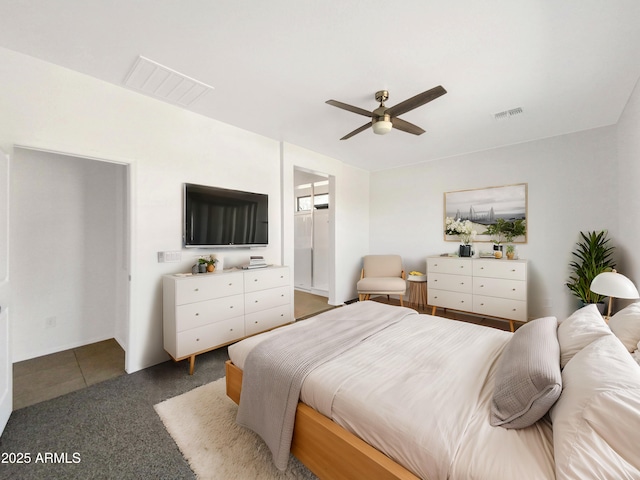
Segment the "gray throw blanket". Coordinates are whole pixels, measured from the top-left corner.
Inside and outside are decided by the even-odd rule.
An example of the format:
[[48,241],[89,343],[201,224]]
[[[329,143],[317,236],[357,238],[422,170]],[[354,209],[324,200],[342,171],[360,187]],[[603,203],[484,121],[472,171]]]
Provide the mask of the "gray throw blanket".
[[259,343],[247,356],[244,366],[241,398],[237,416],[237,423],[250,429],[260,435],[272,452],[274,463],[277,468],[284,471],[288,462],[297,405],[303,381],[314,368],[346,351],[372,335],[399,321],[407,315],[418,314],[414,310],[367,301],[353,304],[322,314],[306,324],[290,330],[284,329],[278,334]]

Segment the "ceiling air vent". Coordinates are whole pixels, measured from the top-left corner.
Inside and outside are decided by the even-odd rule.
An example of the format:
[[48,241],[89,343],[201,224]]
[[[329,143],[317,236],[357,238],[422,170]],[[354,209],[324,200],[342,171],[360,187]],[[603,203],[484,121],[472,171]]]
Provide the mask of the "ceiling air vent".
[[135,64],[125,80],[124,84],[128,87],[164,100],[184,106],[189,106],[208,92],[214,88],[141,56],[139,56]]
[[497,113],[494,114],[494,119],[498,121],[505,120],[521,114],[523,113],[523,109],[521,107],[517,107],[512,109],[504,111]]

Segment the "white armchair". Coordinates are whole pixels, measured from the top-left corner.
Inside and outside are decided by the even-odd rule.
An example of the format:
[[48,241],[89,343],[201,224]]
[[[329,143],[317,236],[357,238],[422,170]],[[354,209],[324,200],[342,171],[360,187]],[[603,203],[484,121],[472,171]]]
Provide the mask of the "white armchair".
[[406,287],[405,274],[402,264],[402,258],[398,255],[368,255],[363,258],[363,268],[361,273],[361,277],[357,284],[357,288],[360,301],[368,300],[371,294],[386,295],[399,295],[400,303],[403,306],[403,296],[406,292]]

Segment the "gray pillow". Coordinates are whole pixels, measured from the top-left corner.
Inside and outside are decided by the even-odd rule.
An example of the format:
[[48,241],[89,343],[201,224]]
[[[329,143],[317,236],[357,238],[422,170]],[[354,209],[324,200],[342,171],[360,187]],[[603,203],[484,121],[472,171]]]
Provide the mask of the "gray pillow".
[[529,322],[518,328],[507,345],[497,364],[494,393],[491,404],[491,425],[514,429],[524,428],[533,424],[543,417],[560,396],[562,389],[560,362],[560,349],[557,337],[557,319],[553,317],[543,317]]

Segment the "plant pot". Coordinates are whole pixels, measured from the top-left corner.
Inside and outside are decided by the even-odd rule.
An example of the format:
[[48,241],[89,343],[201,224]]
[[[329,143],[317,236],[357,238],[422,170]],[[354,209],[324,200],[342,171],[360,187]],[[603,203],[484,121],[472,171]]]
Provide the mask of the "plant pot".
[[199,273],[206,273],[207,269],[207,265],[203,263],[202,263],[198,265],[199,271]]
[[506,253],[507,259],[512,260],[513,260],[515,256],[515,252],[508,252]]
[[207,265],[207,272],[214,272],[215,268],[215,265],[209,264],[211,265]]
[[471,245],[460,245],[459,248],[459,256],[462,257],[471,257],[472,255]]

